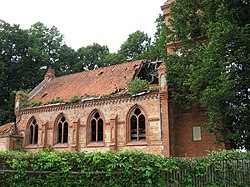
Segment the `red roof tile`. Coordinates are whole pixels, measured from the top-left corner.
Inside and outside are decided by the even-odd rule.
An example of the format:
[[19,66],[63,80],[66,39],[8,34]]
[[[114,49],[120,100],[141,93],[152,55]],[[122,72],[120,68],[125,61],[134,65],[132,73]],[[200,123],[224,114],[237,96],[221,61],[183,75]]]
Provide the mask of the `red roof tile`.
[[[32,98],[29,100],[32,101],[37,100],[42,101],[43,104],[47,103],[53,99],[60,98],[67,102],[72,96],[76,96],[80,98],[88,97],[93,95],[97,96],[101,96],[108,95],[115,93],[119,93],[121,94],[127,92],[127,87],[126,83],[129,79],[133,78],[135,74],[142,64],[143,63],[142,59],[137,61],[131,62],[112,66],[96,69],[97,70],[85,71],[80,73],[72,74],[60,77],[57,77],[49,81],[44,81],[39,84],[43,87],[36,87],[32,92]],[[35,89],[38,90],[34,92]]]

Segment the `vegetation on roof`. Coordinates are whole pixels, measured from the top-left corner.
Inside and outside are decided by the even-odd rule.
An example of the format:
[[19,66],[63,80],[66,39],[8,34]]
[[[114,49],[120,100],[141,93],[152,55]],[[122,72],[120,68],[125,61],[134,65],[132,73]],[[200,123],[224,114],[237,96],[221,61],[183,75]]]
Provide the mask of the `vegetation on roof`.
[[143,91],[145,91],[149,84],[147,80],[143,80],[137,77],[133,79],[131,79],[127,82],[128,92],[133,95]]

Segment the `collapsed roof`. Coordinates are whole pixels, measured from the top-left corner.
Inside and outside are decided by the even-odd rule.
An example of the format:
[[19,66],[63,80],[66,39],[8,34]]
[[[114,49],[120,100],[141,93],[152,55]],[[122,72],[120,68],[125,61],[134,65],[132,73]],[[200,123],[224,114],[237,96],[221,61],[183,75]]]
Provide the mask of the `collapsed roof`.
[[[53,99],[60,98],[67,102],[73,96],[80,98],[84,98],[92,96],[103,96],[116,94],[118,95],[123,94],[127,92],[127,81],[137,76],[138,77],[148,80],[151,83],[156,83],[158,63],[151,63],[141,60],[137,60],[137,61],[126,63],[116,65],[83,72],[79,73],[72,74],[60,77],[55,77],[54,72],[50,70],[46,73],[43,81],[29,93],[28,101],[41,101],[44,105]],[[153,64],[154,67],[151,69],[149,64]]]

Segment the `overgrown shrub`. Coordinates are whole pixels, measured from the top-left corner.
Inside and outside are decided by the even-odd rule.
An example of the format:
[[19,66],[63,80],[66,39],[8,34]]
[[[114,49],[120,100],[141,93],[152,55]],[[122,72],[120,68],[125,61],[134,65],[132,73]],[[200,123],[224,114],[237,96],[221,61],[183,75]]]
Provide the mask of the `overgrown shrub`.
[[133,79],[130,79],[127,83],[129,93],[133,95],[134,94],[136,94],[143,91],[147,88],[149,84],[147,80],[143,80],[137,77]]
[[19,109],[23,109],[31,107],[34,107],[41,106],[42,102],[38,100],[36,100],[31,102],[25,101],[20,103]]
[[34,100],[36,101],[32,101],[30,104],[30,106],[34,107],[39,106],[40,106],[42,102],[39,100]]
[[24,109],[30,106],[30,103],[26,101],[22,101],[24,102],[20,102],[19,109]]
[[62,98],[58,97],[55,99],[53,99],[47,103],[49,104],[53,104],[60,103],[64,103],[64,100]]
[[153,86],[148,89],[148,90],[152,92],[154,91],[158,91],[160,89],[156,86]]
[[[249,176],[250,172],[249,164],[250,160],[250,152],[242,153],[234,151],[212,152],[207,157],[191,159],[168,158],[139,152],[131,152],[127,151],[121,152],[113,152],[109,151],[105,153],[65,152],[57,152],[50,149],[45,149],[47,150],[35,153],[23,152],[16,152],[8,151],[0,152],[0,186],[171,186],[195,186],[196,179],[198,179],[200,186],[246,186],[246,184],[250,184],[250,180]],[[212,173],[210,178],[207,176],[210,171]],[[240,163],[248,163],[248,167]]]
[[82,99],[77,96],[72,96],[69,101],[68,103],[76,103],[80,101],[82,101],[80,100]]
[[30,91],[32,90],[28,89],[26,90],[20,90],[17,92],[16,93],[20,94],[23,98],[23,99],[27,100],[29,96],[28,96]]

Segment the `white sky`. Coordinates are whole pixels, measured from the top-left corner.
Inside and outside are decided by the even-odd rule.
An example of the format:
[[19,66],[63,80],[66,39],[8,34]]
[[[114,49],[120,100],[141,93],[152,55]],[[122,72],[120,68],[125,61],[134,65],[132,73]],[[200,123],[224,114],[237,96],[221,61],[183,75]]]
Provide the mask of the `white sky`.
[[163,5],[166,0],[0,0],[0,18],[6,22],[12,24],[20,24],[21,28],[26,29],[30,27],[33,24],[39,21],[49,27],[56,26],[60,32],[64,37],[65,43],[75,49],[95,43],[108,46],[111,52],[117,51],[122,43],[128,38],[128,35],[138,30],[143,31],[152,37],[156,29],[155,21],[158,15],[162,13],[160,6]]

